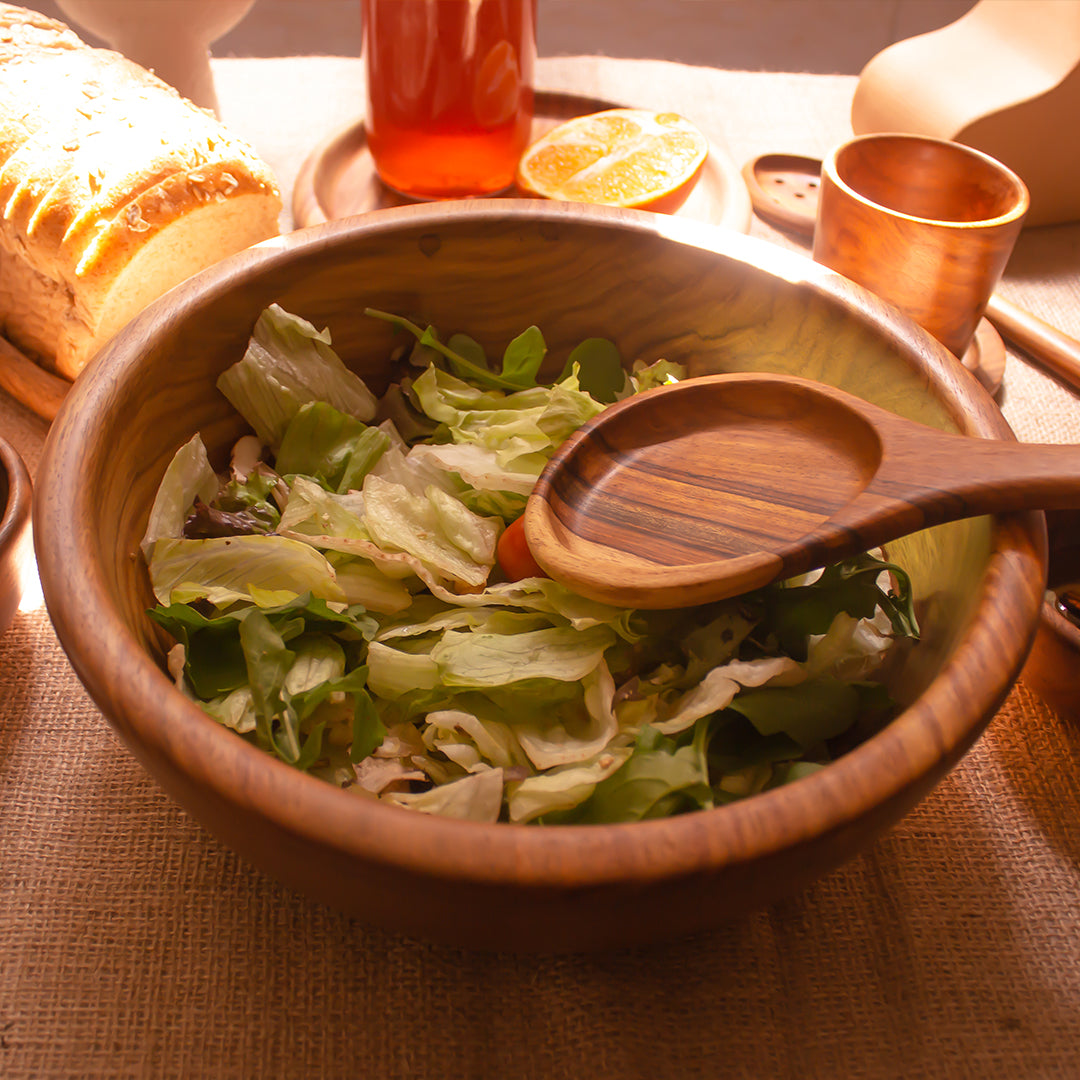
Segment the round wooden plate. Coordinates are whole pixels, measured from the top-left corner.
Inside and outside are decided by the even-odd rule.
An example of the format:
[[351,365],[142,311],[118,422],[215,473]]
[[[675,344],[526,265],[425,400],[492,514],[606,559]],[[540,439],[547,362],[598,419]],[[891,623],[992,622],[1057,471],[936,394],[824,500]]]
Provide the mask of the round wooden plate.
[[[301,167],[294,186],[291,210],[295,227],[302,228],[380,208],[404,205],[411,201],[382,185],[375,171],[362,121],[356,121],[330,136],[312,152]],[[752,215],[750,199],[738,168],[716,146],[712,146],[698,182],[676,216],[722,225],[747,233]],[[537,91],[532,136],[533,141],[558,125],[575,117],[621,106],[607,101],[557,92]],[[512,191],[507,197],[517,197]]]

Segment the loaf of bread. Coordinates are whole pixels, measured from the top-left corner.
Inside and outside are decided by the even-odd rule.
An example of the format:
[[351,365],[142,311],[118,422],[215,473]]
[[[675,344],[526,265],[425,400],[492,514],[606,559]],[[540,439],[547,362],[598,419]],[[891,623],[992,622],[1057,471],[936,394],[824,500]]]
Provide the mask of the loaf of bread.
[[231,135],[212,114],[192,104],[152,74],[117,53],[89,47],[64,24],[20,7],[0,3],[0,334],[46,368],[73,380],[103,343],[151,301],[182,280],[221,259],[278,233],[282,202],[274,175],[252,148]]

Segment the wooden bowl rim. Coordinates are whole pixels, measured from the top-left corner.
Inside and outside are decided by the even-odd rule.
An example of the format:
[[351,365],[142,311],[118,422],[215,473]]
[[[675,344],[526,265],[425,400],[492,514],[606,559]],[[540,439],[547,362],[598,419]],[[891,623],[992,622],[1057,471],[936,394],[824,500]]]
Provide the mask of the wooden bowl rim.
[[10,443],[0,437],[0,469],[6,474],[8,490],[6,503],[0,507],[0,559],[4,559],[18,544],[31,519],[32,505],[32,485],[28,470],[20,455]]
[[[261,275],[285,264],[420,222],[465,224],[496,219],[553,225],[576,219],[613,229],[660,234],[782,276],[845,305],[884,336],[918,354],[939,380],[943,398],[963,428],[984,437],[1013,437],[988,395],[926,333],[901,321],[876,298],[802,256],[727,230],[636,211],[502,200],[476,201],[395,208],[317,226],[260,244],[200,274],[155,303],[116,337],[80,377],[52,427],[43,460],[34,522],[43,589],[58,636],[91,696],[125,739],[164,755],[195,783],[208,786],[225,802],[253,811],[293,835],[355,858],[400,868],[430,879],[544,888],[658,881],[752,861],[846,827],[873,809],[900,798],[942,764],[952,765],[977,737],[1015,679],[1030,644],[1043,594],[1045,529],[1040,515],[1009,515],[996,519],[991,554],[976,614],[946,665],[917,701],[879,733],[826,768],[797,782],[728,806],[659,821],[551,828],[466,822],[431,816],[357,797],[290,768],[227,731],[181,694],[110,606],[102,575],[80,549],[55,543],[71,521],[92,520],[92,509],[81,500],[80,469],[64,467],[65,460],[83,463],[93,415],[138,363],[124,352],[129,339],[144,342],[158,324],[173,326],[254,273]],[[97,603],[95,611],[71,612],[65,603],[76,581]],[[971,669],[997,672],[992,678],[964,676],[964,660]]]

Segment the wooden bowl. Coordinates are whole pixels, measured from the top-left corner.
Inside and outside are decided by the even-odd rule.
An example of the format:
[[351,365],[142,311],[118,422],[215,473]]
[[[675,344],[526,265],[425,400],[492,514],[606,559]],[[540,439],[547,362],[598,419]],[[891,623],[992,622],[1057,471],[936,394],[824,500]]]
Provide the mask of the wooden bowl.
[[29,543],[32,497],[31,479],[25,465],[14,447],[0,437],[0,635],[8,629],[22,597],[23,569],[30,556]]
[[[1049,599],[1043,607],[1032,649],[1022,673],[1023,679],[1059,714],[1080,720],[1080,627],[1062,614]],[[1059,511],[1047,514],[1049,537],[1049,557],[1048,586],[1050,590],[1080,582],[1080,511]]]
[[697,931],[788,894],[857,852],[927,794],[976,739],[1017,676],[1033,635],[1045,588],[1045,526],[1041,513],[964,521],[908,537],[889,549],[914,575],[925,636],[893,670],[891,685],[904,710],[886,729],[812,777],[723,808],[659,821],[607,826],[536,827],[457,822],[359,799],[272,759],[221,727],[175,689],[164,669],[162,643],[144,612],[152,599],[138,549],[156,487],[174,451],[198,429],[210,448],[223,448],[241,427],[213,385],[220,371],[240,357],[259,311],[273,301],[331,330],[336,349],[378,392],[385,384],[392,328],[363,315],[364,305],[416,315],[445,331],[468,330],[492,353],[532,322],[549,342],[549,369],[559,371],[571,346],[588,335],[609,336],[628,359],[665,357],[688,364],[693,374],[742,370],[790,371],[838,386],[940,428],[1005,439],[1010,431],[989,397],[932,338],[861,289],[799,255],[730,231],[641,212],[553,203],[486,200],[390,209],[293,233],[237,255],[174,289],[119,333],[78,381],[51,430],[40,475],[35,527],[44,595],[60,640],[89,692],[133,752],[164,788],[223,841],[287,885],[396,932],[471,947],[538,950],[598,949],[641,942]]

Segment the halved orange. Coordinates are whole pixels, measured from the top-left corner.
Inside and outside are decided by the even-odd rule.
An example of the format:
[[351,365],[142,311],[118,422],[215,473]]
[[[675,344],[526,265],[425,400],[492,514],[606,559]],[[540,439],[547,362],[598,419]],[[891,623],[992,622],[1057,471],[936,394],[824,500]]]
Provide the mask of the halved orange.
[[548,132],[527,149],[517,168],[517,185],[526,193],[551,199],[673,212],[683,204],[697,181],[708,153],[708,141],[698,128],[678,113],[630,109],[613,109],[571,119]]

